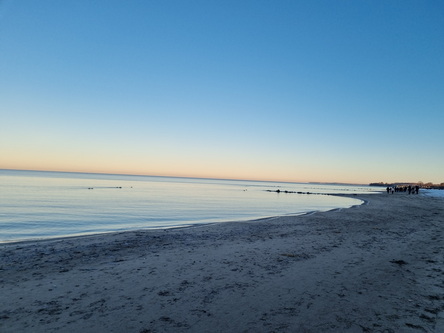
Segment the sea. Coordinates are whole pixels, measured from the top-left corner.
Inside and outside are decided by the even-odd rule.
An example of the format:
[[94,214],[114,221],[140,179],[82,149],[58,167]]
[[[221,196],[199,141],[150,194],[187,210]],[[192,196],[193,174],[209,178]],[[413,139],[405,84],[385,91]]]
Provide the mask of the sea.
[[363,203],[358,199],[328,195],[334,193],[356,194],[365,193],[380,193],[382,189],[378,187],[339,184],[297,183],[165,177],[33,171],[0,170],[0,242],[9,242],[55,238],[143,229],[161,229],[193,226],[202,224],[252,220],[276,216],[297,215],[350,207]]
[[437,198],[444,199],[444,190],[440,189],[423,189],[419,191],[424,195],[433,197]]

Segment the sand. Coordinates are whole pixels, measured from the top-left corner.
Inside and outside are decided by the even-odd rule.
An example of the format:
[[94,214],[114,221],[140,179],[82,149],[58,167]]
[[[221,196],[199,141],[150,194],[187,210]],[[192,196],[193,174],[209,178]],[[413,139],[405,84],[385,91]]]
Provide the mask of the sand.
[[234,222],[179,229],[129,232],[61,239],[0,245],[0,332],[241,332],[444,332],[444,199],[397,193],[393,195],[356,195],[367,203],[353,208],[293,217],[280,217],[248,222]]

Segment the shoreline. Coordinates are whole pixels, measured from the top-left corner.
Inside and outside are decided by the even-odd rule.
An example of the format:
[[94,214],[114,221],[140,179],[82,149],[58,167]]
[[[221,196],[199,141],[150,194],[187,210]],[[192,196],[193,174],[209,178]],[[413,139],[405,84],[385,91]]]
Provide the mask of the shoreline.
[[426,196],[355,194],[346,196],[366,201],[365,203],[347,208],[294,216],[283,216],[250,221],[214,223],[183,228],[129,231],[54,239],[0,244],[0,332],[152,332],[440,332],[444,331],[444,246],[442,224],[444,220],[443,200]]
[[[213,222],[191,223],[180,225],[165,227],[158,227],[134,229],[107,231],[96,233],[93,232],[89,233],[83,233],[68,235],[61,235],[50,237],[4,240],[0,240],[0,245],[5,244],[25,243],[34,242],[42,242],[54,240],[72,239],[73,238],[96,236],[118,233],[145,231],[167,230],[172,229],[192,228],[202,226],[224,223],[236,223],[260,221],[270,219],[272,219],[284,216],[301,216],[323,212],[333,211],[337,209],[348,209],[361,204],[357,204],[346,208],[334,208],[327,210],[317,210],[291,214],[287,215],[260,217],[250,219],[248,218],[244,220],[232,220]],[[311,193],[309,194],[345,197],[352,199],[359,194],[325,193],[326,194],[318,193]],[[371,195],[378,195],[377,192]]]

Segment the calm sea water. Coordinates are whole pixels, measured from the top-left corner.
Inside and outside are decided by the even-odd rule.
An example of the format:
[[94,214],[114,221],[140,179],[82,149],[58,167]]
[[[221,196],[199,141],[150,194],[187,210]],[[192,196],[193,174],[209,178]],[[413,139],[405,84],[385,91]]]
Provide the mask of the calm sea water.
[[[360,200],[319,194],[333,193],[362,193],[377,192],[382,189],[363,186],[354,186],[222,180],[137,176],[87,174],[48,172],[0,170],[0,242],[79,235],[138,229],[178,227],[204,223],[249,220],[264,217],[301,214],[313,211],[323,211],[338,208],[346,208],[360,203]],[[282,191],[309,192],[318,194],[276,193],[277,188]]]

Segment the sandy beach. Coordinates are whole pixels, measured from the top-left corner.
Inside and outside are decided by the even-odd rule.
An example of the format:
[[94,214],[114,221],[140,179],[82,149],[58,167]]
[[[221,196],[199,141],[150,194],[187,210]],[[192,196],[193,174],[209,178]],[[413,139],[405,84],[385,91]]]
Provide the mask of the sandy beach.
[[180,332],[444,332],[444,199],[399,193],[392,195],[355,195],[367,203],[353,208],[300,216],[270,218],[258,221],[225,223],[178,229],[128,232],[42,241],[0,244],[0,332],[126,332],[145,333]]

